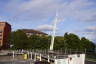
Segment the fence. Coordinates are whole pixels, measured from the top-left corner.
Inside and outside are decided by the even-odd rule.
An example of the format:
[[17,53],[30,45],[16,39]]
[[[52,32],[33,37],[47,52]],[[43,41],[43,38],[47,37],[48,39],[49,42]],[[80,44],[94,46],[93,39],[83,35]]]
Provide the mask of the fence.
[[4,63],[1,63],[3,62],[8,62],[6,63],[3,64],[6,64],[10,63],[8,64],[31,64],[35,62],[33,61],[43,61],[41,60],[49,62],[54,62],[54,59],[62,57],[65,58],[69,55],[74,54],[78,54],[85,53],[85,50],[79,51],[81,50],[75,50],[69,49],[71,50],[54,50],[54,53],[53,51],[43,50],[1,50],[0,53],[0,60],[1,64],[2,64]]
[[86,60],[95,61],[96,63],[96,52],[92,51],[88,51],[87,53],[86,51]]

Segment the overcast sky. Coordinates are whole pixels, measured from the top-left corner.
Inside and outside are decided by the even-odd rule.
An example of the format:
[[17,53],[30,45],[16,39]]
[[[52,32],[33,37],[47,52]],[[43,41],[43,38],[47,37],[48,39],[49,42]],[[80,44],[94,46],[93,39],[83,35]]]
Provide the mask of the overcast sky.
[[0,0],[0,21],[6,21],[12,25],[12,30],[23,29],[21,28],[32,29],[36,29],[40,30],[49,34],[51,33],[53,27],[53,23],[55,18],[56,12],[57,9],[58,11],[58,17],[59,21],[57,25],[56,34],[57,35],[64,35],[65,32],[74,33],[80,36],[80,37],[84,37],[83,36],[95,42],[96,42],[96,0]]

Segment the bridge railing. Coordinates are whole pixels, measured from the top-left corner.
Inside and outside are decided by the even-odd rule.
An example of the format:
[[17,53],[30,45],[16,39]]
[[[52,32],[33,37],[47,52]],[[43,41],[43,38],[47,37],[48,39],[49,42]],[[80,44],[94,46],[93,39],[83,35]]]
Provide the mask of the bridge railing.
[[[18,61],[22,60],[21,61],[27,60],[31,60],[35,61],[39,59],[38,58],[40,59],[40,56],[44,58],[47,58],[48,61],[50,60],[48,58],[53,59],[59,56],[60,55],[66,57],[68,54],[78,54],[85,53],[85,50],[71,50],[73,49],[67,50],[68,49],[62,50],[63,49],[59,50],[55,50],[51,52],[48,50],[41,50],[35,49],[37,50],[0,50],[0,61],[15,61],[13,60]],[[66,56],[64,56],[65,54]]]

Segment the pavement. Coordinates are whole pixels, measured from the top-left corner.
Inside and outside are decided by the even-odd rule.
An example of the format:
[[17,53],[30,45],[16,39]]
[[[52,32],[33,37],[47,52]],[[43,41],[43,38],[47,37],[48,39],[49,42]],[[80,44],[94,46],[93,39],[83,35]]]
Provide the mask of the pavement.
[[[96,62],[88,61],[86,61],[85,64],[96,64]],[[12,62],[0,62],[0,64],[12,64]],[[21,63],[18,62],[14,64],[31,64],[27,62],[28,63],[24,62],[19,62]],[[33,64],[35,63],[30,63]]]
[[26,61],[9,61],[5,62],[0,62],[0,64],[34,64],[34,62]]

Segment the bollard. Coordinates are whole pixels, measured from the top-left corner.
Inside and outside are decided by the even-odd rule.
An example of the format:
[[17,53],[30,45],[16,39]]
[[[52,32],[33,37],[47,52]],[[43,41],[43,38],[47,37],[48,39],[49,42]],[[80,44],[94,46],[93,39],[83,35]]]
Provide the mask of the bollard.
[[27,59],[29,59],[29,56],[30,54],[28,50],[27,55]]
[[15,52],[13,50],[13,60],[15,57]]
[[26,57],[29,55],[25,54],[24,55],[24,60],[25,60],[29,59]]
[[32,53],[31,51],[30,55],[31,53],[31,58],[30,58],[32,61],[32,56],[33,58]]
[[42,61],[42,57],[40,53],[40,61]]
[[50,62],[50,58],[48,53],[48,62]]
[[35,54],[34,57],[34,61],[36,61],[36,53],[33,54]]

